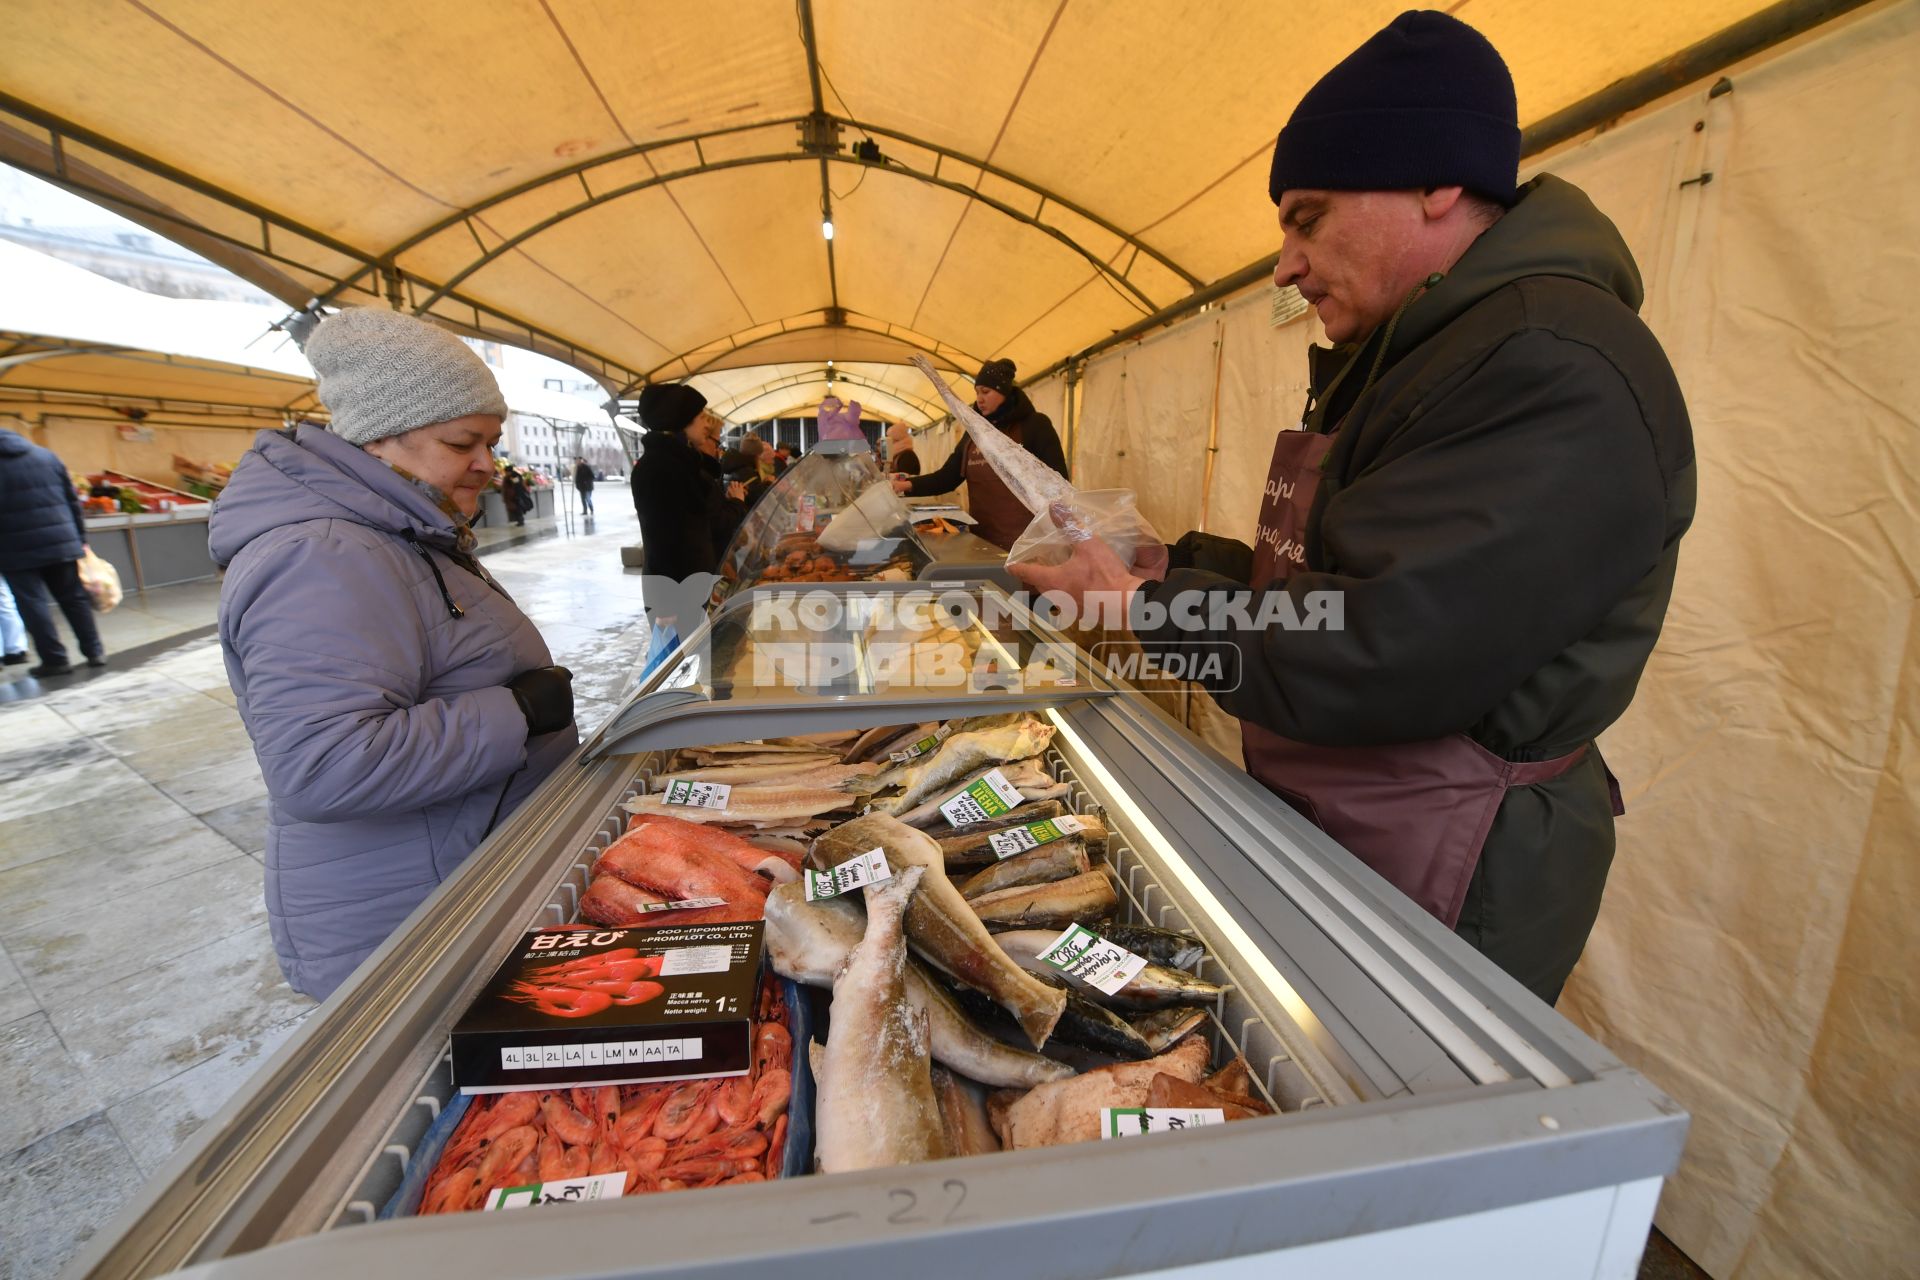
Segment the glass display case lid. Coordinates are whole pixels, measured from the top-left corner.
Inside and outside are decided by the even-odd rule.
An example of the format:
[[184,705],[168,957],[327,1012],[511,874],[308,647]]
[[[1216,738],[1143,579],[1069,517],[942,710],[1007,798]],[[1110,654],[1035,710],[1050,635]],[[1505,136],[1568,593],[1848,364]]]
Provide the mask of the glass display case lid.
[[[1116,688],[1075,644],[1037,618],[1023,602],[990,584],[942,585],[888,582],[849,587],[812,584],[764,585],[728,600],[666,660],[588,745],[587,758],[676,746],[783,736],[915,719],[935,719],[1055,705],[1114,693]],[[695,724],[674,724],[696,710],[702,713]]]
[[722,557],[717,599],[724,599],[742,589],[764,583],[909,581],[933,558],[912,527],[912,514],[864,441],[823,441],[788,467],[753,505]]

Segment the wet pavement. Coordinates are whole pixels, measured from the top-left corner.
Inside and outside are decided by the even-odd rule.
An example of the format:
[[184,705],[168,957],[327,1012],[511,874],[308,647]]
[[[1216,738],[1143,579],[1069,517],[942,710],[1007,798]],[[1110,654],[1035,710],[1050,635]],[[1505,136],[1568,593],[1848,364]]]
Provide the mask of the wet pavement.
[[[51,1276],[289,1036],[315,1004],[286,985],[273,956],[262,898],[266,792],[222,665],[216,634],[217,582],[202,582],[133,594],[100,621],[110,666],[38,682],[21,666],[0,669],[0,1053],[14,1077],[0,1100],[0,1278],[26,1280]],[[482,559],[543,632],[557,661],[575,671],[576,716],[584,736],[604,720],[647,655],[640,573],[621,567],[620,545],[637,541],[637,521],[612,500],[597,528],[568,530],[554,520],[480,531]]]

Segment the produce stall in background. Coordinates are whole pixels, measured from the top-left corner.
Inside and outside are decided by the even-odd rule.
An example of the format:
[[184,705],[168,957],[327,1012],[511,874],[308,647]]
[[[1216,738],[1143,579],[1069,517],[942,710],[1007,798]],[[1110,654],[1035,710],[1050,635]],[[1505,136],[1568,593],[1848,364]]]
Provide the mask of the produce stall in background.
[[211,513],[211,501],[188,491],[110,470],[75,478],[77,490],[87,495],[81,499],[88,547],[114,567],[126,589],[143,589],[211,578],[218,572],[208,548],[207,523]]
[[[1090,1277],[1205,1266],[1209,1274],[1356,1273],[1628,1278],[1687,1127],[1679,1109],[1137,695],[1113,686],[1077,652],[991,587],[934,591],[909,583],[835,588],[832,623],[792,633],[811,589],[760,587],[732,599],[372,957],[77,1261],[73,1275],[142,1277],[219,1259],[222,1276],[759,1274]],[[556,1017],[596,1020],[617,1000],[655,1006],[661,983],[637,934],[591,938],[677,916],[688,934],[710,913],[753,918],[788,994],[741,1076],[464,1097],[449,1042],[504,961]],[[547,1207],[569,1185],[618,1177],[617,1198]],[[528,970],[529,936],[567,951]],[[784,1049],[813,1022],[826,1047]],[[1127,953],[1118,981],[1094,946]]]

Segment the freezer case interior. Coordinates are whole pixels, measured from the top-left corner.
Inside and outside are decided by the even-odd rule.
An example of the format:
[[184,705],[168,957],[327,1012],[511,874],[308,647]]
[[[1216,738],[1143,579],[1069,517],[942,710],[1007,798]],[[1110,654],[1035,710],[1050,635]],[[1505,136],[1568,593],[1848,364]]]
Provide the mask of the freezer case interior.
[[[1132,1274],[1313,1247],[1594,1198],[1596,1218],[1644,1231],[1658,1181],[1676,1162],[1686,1120],[1677,1108],[1144,701],[1106,683],[1081,657],[1061,677],[1057,636],[1007,603],[998,622],[960,610],[943,619],[969,654],[992,653],[1002,677],[1046,652],[1045,679],[978,688],[889,679],[870,661],[826,678],[759,684],[740,673],[767,634],[746,601],[733,602],[671,662],[430,899],[80,1260],[81,1273],[136,1276],[217,1260],[222,1271],[278,1275],[455,1268],[493,1275],[758,1274],[775,1260],[791,1273],[973,1275],[986,1263],[1015,1276]],[[392,1216],[424,1143],[455,1098],[447,1057],[449,1028],[523,929],[575,921],[596,854],[625,830],[624,801],[656,787],[671,752],[686,746],[1031,709],[1055,730],[1043,760],[1073,811],[1103,819],[1125,921],[1193,933],[1208,945],[1200,975],[1228,988],[1204,1014],[1215,1065],[1244,1054],[1272,1116],[1195,1130],[991,1154],[886,1169],[638,1196],[551,1211]],[[840,616],[835,638],[857,644],[880,634],[873,600]],[[1582,1256],[1596,1275],[1594,1252],[1562,1226],[1542,1243]]]

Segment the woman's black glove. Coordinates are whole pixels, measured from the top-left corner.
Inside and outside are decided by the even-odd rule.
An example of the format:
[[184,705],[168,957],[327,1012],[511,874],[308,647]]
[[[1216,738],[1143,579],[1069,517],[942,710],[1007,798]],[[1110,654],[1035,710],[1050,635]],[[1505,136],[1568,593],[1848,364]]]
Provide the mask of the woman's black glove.
[[558,665],[528,670],[513,678],[506,686],[513,695],[527,722],[530,736],[560,731],[572,724],[574,718],[571,671]]

